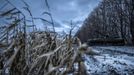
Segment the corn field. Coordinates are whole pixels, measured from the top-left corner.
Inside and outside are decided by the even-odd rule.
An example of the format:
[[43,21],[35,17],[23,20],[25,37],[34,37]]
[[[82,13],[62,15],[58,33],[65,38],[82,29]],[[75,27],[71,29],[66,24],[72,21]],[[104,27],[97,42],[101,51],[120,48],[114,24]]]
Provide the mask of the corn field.
[[[55,32],[53,20],[52,16],[50,12],[44,12],[44,14],[48,14],[51,18],[51,22],[48,21],[42,18],[35,18],[32,16],[32,12],[31,12],[27,3],[23,1],[26,7],[24,9],[28,12],[31,17],[31,21],[30,21],[32,25],[28,25],[29,20],[26,19],[26,15],[23,14],[18,8],[13,5],[10,1],[6,0],[7,3],[1,9],[5,10],[4,9],[4,7],[8,5],[13,8],[6,11],[4,11],[1,13],[0,14],[0,18],[2,18],[9,22],[10,23],[5,23],[1,26],[0,27],[0,50],[1,48],[0,57],[0,75],[65,75],[73,73],[73,74],[80,75],[86,75],[86,70],[85,66],[83,62],[82,55],[85,54],[90,53],[91,49],[87,50],[88,49],[87,45],[83,44],[81,44],[81,41],[76,37],[72,37],[72,32],[73,28],[71,29],[69,34],[59,38],[57,33]],[[41,31],[37,30],[36,25],[34,25],[34,21],[35,19],[39,19],[47,22],[51,24],[52,24],[53,30],[47,30]],[[76,63],[78,64],[78,68],[76,69],[74,65]],[[29,28],[33,28],[31,32],[28,32]],[[47,7],[49,8],[49,6],[46,0]]]

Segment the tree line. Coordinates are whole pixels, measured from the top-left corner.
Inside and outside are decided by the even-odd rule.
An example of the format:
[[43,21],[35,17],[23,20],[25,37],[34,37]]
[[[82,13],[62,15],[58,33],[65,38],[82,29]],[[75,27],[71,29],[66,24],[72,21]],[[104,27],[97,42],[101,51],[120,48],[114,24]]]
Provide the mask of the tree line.
[[125,40],[125,44],[134,45],[134,0],[103,0],[89,15],[85,20],[82,26],[78,31],[76,34],[76,36],[77,36],[82,40],[80,41],[86,42],[88,39],[101,38],[105,39],[110,38],[120,38]]

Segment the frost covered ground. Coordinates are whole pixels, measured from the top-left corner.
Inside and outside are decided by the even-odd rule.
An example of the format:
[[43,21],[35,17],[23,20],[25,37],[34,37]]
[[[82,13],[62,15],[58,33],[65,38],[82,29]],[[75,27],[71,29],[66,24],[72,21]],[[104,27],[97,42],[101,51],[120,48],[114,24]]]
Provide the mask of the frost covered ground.
[[111,46],[107,47],[97,46],[93,46],[93,49],[98,51],[102,54],[101,55],[95,56],[93,57],[88,55],[84,55],[85,62],[84,60],[84,62],[87,68],[87,70],[88,74],[93,75],[134,75],[134,47],[130,47],[118,46]]

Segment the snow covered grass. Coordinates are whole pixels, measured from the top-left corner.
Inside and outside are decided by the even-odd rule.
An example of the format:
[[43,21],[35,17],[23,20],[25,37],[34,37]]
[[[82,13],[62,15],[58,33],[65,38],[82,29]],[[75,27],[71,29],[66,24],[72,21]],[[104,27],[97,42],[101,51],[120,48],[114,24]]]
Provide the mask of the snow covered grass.
[[[91,75],[110,75],[108,74],[112,75],[110,74],[117,75],[130,75],[134,74],[134,65],[133,61],[134,63],[134,58],[133,56],[129,56],[125,54],[122,54],[114,55],[114,53],[112,50],[110,54],[109,51],[107,54],[106,52],[103,54],[102,52],[101,55],[97,56],[94,56],[94,58],[88,55],[83,56],[85,57],[85,62],[87,69],[88,73]],[[102,51],[104,52],[106,50],[107,50],[111,49],[116,51],[117,50],[121,50],[122,48],[122,51],[127,49],[132,49],[133,51],[133,48],[131,47],[125,47],[125,49],[122,47],[117,47],[113,46],[115,47],[97,47],[97,48],[95,47],[93,48],[101,52]],[[132,50],[128,50],[130,51]]]

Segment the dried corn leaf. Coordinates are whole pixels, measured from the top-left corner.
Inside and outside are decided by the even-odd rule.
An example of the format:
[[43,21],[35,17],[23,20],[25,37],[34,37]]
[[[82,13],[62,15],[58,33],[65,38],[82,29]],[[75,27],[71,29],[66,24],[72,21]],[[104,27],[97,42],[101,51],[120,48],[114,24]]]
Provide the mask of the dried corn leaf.
[[11,9],[1,14],[0,15],[1,16],[6,16],[10,14],[11,14],[12,11],[16,10],[16,8],[12,8],[14,9]]

